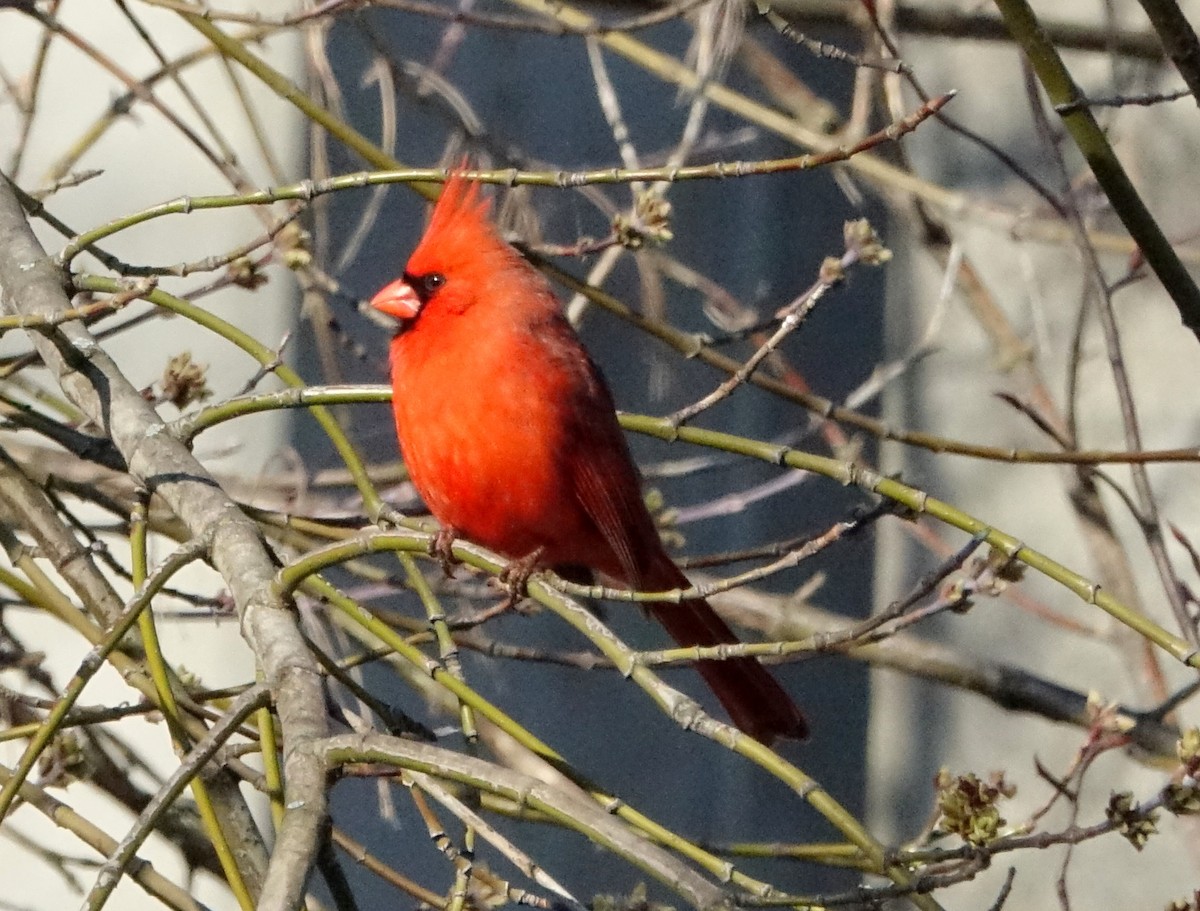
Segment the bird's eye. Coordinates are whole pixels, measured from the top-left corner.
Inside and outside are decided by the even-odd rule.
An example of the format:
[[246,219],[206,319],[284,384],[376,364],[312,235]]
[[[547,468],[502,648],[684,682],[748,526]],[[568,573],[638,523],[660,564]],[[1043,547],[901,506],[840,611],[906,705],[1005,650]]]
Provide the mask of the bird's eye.
[[433,272],[417,275],[406,271],[403,275],[403,280],[412,290],[422,305],[428,302],[438,289],[446,283],[445,274]]

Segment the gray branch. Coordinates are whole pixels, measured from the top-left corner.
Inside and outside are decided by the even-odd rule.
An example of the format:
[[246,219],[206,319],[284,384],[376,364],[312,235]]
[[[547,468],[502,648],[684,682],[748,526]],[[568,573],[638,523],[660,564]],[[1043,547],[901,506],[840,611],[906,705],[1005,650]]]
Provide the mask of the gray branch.
[[333,768],[352,763],[383,763],[441,778],[509,798],[519,804],[550,813],[561,821],[671,887],[695,908],[710,911],[732,908],[732,896],[721,886],[712,882],[667,850],[625,824],[572,785],[545,781],[482,759],[421,742],[380,734],[349,734],[331,738],[323,743],[311,743],[307,748],[315,750]]
[[[127,463],[131,478],[160,498],[194,536],[211,534],[210,562],[222,576],[238,608],[242,633],[251,647],[271,689],[282,728],[287,808],[269,867],[262,873],[265,848],[255,832],[255,842],[245,843],[238,860],[262,911],[290,911],[299,904],[325,812],[325,768],[318,753],[297,747],[328,734],[318,668],[305,646],[294,617],[271,588],[275,569],[256,525],[241,511],[188,449],[170,431],[80,321],[71,321],[30,333],[34,346],[68,398],[110,439]],[[9,181],[0,174],[0,311],[47,318],[70,307],[60,272],[38,243]]]

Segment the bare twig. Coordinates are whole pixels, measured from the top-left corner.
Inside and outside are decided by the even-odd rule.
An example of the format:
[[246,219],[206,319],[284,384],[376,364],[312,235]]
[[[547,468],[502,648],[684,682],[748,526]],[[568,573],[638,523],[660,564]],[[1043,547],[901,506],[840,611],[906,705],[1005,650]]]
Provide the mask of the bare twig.
[[677,427],[720,402],[751,377],[757,368],[804,320],[828,290],[843,281],[847,270],[860,262],[870,265],[879,265],[887,261],[891,254],[883,246],[866,220],[846,223],[845,230],[846,250],[840,259],[827,258],[822,265],[818,280],[800,296],[780,310],[776,315],[781,321],[777,329],[738,370],[709,395],[671,415],[667,421]]

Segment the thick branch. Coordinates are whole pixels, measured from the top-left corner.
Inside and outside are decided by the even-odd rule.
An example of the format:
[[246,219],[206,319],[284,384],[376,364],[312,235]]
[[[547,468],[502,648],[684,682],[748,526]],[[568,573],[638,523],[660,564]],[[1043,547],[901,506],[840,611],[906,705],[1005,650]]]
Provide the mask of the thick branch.
[[[305,814],[286,814],[277,841],[290,857],[314,857],[318,834],[310,819],[324,815],[324,767],[310,751],[296,751],[297,744],[327,734],[318,668],[305,647],[294,618],[270,587],[275,572],[258,530],[185,447],[167,431],[160,418],[81,323],[73,321],[32,334],[32,342],[70,400],[113,441],[136,481],[160,497],[194,535],[212,534],[211,562],[223,577],[237,605],[243,633],[254,652],[274,696],[283,731],[288,806],[304,808]],[[12,314],[50,316],[70,306],[61,275],[35,239],[10,183],[0,179],[0,309]],[[302,893],[304,872],[274,864],[261,874],[265,849],[261,843],[249,847],[247,876],[256,895],[261,887],[260,908],[281,910],[296,907]]]
[[709,881],[665,849],[613,817],[611,813],[571,787],[564,787],[470,756],[435,746],[397,737],[375,734],[335,736],[322,744],[313,744],[331,768],[357,763],[383,763],[423,773],[503,796],[548,814],[563,826],[573,828],[667,884],[697,909],[727,909],[731,907],[730,896],[722,887]]

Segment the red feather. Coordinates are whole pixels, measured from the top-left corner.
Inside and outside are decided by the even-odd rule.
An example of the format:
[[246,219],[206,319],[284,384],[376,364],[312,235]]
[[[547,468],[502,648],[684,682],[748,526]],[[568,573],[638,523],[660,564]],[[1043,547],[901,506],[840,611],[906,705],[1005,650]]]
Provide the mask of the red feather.
[[[403,277],[380,291],[371,304],[402,321],[390,348],[395,417],[402,453],[413,481],[430,510],[443,525],[510,558],[519,559],[541,548],[540,562],[547,567],[585,567],[635,589],[657,591],[688,587],[688,581],[667,555],[641,496],[639,478],[616,417],[612,396],[543,277],[495,232],[477,185],[455,175],[448,180],[423,237],[412,254]],[[788,695],[755,658],[698,662],[698,669],[738,727],[761,741],[806,736],[805,720]],[[730,644],[739,640],[705,600],[651,606],[651,613],[681,646]]]

